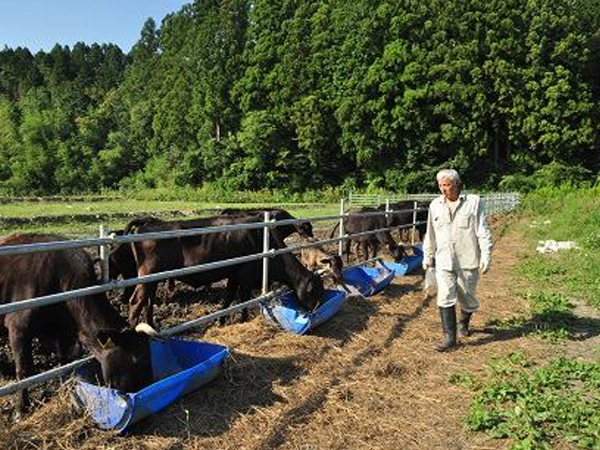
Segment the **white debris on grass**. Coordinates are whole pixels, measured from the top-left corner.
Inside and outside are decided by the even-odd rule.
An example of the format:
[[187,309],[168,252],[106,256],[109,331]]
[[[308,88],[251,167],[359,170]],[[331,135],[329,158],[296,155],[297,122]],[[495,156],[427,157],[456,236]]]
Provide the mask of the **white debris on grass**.
[[575,242],[571,241],[563,241],[547,240],[545,241],[538,241],[538,245],[535,249],[540,253],[552,253],[556,252],[560,250],[566,250],[579,249]]
[[532,223],[528,226],[531,228],[535,228],[539,226],[552,224],[550,220],[546,220],[542,222],[532,221]]

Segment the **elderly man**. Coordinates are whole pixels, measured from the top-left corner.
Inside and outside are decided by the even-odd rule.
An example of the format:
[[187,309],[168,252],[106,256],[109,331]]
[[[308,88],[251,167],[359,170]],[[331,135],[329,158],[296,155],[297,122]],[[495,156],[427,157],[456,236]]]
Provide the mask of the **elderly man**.
[[429,208],[426,236],[424,242],[424,251],[423,268],[427,270],[434,267],[438,289],[437,301],[440,313],[444,335],[444,342],[436,347],[438,351],[445,351],[454,348],[457,344],[456,302],[460,304],[459,335],[469,336],[469,324],[472,314],[479,309],[480,304],[475,294],[480,273],[486,273],[490,265],[492,243],[491,232],[487,222],[485,212],[479,196],[461,194],[461,182],[458,174],[455,170],[447,169],[437,173],[437,182],[442,195],[432,201]]

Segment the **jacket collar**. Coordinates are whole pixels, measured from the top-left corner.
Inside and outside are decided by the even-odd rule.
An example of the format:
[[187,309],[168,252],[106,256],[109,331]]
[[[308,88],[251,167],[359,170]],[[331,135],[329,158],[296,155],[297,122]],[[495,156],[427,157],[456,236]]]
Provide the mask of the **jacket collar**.
[[[445,198],[443,194],[441,195],[440,195],[433,201],[437,201],[438,203],[445,204]],[[459,195],[459,204],[463,203],[466,199],[467,195],[468,194],[462,193],[460,194]]]

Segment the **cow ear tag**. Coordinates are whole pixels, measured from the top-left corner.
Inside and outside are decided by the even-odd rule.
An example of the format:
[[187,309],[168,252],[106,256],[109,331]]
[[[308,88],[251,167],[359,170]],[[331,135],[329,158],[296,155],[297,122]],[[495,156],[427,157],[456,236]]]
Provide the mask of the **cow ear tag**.
[[99,338],[98,340],[103,350],[109,350],[115,348],[116,346],[114,342],[110,336],[106,341],[107,342],[102,342]]

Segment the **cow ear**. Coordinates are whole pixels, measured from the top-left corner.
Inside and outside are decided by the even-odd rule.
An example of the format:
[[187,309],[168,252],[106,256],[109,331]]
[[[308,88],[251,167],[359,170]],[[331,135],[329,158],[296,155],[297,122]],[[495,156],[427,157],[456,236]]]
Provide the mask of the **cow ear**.
[[100,258],[95,258],[93,261],[94,266],[94,270],[96,278],[96,281],[101,282],[102,282],[103,277],[102,276],[102,270],[103,272],[102,265],[102,259]]
[[110,350],[116,347],[115,343],[118,339],[117,333],[119,333],[118,331],[110,330],[100,330],[96,337],[98,343],[103,350]]

